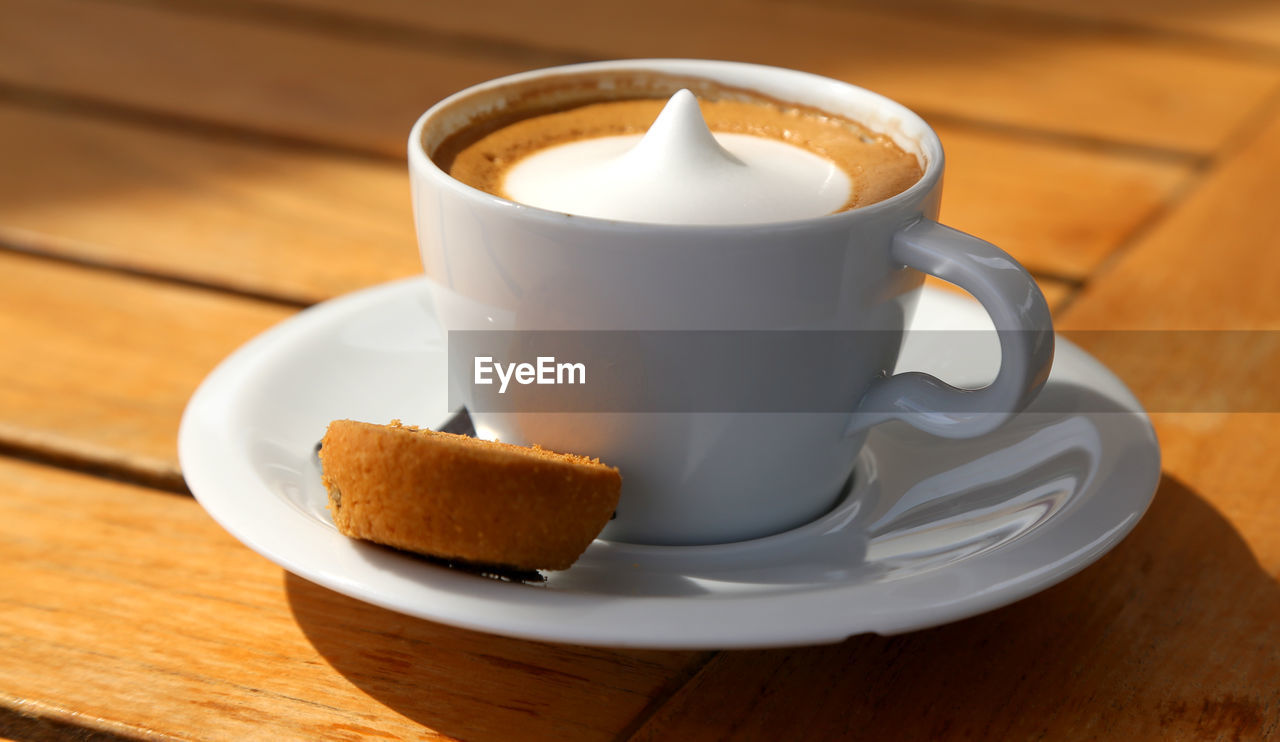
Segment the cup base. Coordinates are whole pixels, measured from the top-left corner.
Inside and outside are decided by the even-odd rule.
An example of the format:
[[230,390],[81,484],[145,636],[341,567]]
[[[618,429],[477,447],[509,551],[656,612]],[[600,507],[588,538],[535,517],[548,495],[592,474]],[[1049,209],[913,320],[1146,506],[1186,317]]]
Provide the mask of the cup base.
[[[631,543],[602,536],[599,540],[613,556],[625,558],[628,554],[647,561],[670,559],[674,562],[687,562],[691,557],[700,560],[735,560],[756,551],[775,552],[780,548],[792,547],[820,541],[823,534],[836,531],[847,532],[873,512],[879,489],[874,470],[874,461],[865,451],[860,453],[854,468],[831,506],[821,514],[806,522],[773,534],[742,540],[710,544],[670,545]],[[857,559],[852,563],[860,562],[865,554],[849,554]]]

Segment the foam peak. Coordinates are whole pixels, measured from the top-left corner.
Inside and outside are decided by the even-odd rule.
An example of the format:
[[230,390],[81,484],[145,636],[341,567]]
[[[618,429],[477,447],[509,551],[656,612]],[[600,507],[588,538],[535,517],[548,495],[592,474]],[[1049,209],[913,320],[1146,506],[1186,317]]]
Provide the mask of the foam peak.
[[537,151],[514,164],[502,185],[506,196],[521,203],[577,215],[638,222],[680,224],[743,224],[792,220],[818,216],[841,209],[850,198],[850,176],[831,161],[808,150],[777,139],[746,134],[712,133],[703,118],[695,96],[686,89],[674,94],[644,135],[608,136],[583,139]]

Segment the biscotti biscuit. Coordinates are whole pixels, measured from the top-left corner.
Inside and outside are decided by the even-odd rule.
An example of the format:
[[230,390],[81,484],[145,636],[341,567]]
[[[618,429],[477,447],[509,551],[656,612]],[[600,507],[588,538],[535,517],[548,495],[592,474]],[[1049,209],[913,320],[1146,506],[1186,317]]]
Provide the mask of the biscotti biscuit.
[[527,570],[568,568],[595,538],[616,509],[621,486],[620,472],[594,459],[405,426],[394,420],[389,426],[340,419],[330,423],[319,452],[331,515],[339,530],[346,535],[440,558]]

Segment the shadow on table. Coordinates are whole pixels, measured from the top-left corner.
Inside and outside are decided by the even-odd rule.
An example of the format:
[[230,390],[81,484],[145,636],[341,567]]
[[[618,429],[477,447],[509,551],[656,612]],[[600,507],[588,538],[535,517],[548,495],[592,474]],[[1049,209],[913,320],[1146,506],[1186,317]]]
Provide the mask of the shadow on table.
[[[803,726],[809,739],[834,738],[856,731],[868,739],[1121,737],[1254,739],[1276,729],[1280,688],[1280,586],[1259,564],[1232,525],[1186,485],[1166,475],[1147,515],[1113,552],[1068,581],[1006,608],[950,625],[896,637],[858,636],[838,645],[785,650],[723,652],[647,721],[638,734],[647,739],[722,737],[732,727],[749,737],[790,738]],[[442,626],[368,605],[288,575],[288,598],[300,626],[323,657],[357,687],[399,713],[438,732],[468,739],[615,739],[651,710],[648,703],[680,685],[704,655],[698,653],[615,651],[520,641]]]
[[1068,581],[1008,607],[950,625],[895,637],[861,636],[831,647],[723,653],[640,729],[637,739],[700,738],[712,735],[718,714],[704,699],[717,698],[717,708],[731,709],[743,737],[788,738],[801,722],[809,739],[829,739],[855,734],[865,739],[1264,739],[1280,727],[1280,584],[1262,568],[1233,526],[1197,493],[1166,475],[1146,516],[1116,550]]
[[394,711],[443,735],[479,742],[490,740],[609,740],[628,736],[637,719],[644,718],[654,697],[665,698],[682,685],[710,653],[599,649],[519,640],[485,634],[422,620],[370,605],[285,573],[285,584],[290,607],[301,629],[325,660],[355,686]]

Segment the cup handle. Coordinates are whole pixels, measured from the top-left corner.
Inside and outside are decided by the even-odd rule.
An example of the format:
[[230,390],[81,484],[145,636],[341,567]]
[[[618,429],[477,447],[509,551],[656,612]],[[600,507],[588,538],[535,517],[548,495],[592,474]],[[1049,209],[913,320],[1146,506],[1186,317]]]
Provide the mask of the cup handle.
[[957,285],[977,298],[993,320],[1000,341],[1001,359],[998,375],[990,385],[976,390],[958,389],[926,373],[908,372],[877,378],[863,397],[845,433],[852,436],[884,421],[900,420],[929,433],[948,438],[967,438],[989,433],[1027,406],[1047,380],[1054,353],[1054,336],[1049,309],[1042,293],[1030,274],[1008,254],[987,242],[928,219],[920,219],[895,234],[890,251],[892,260]]

